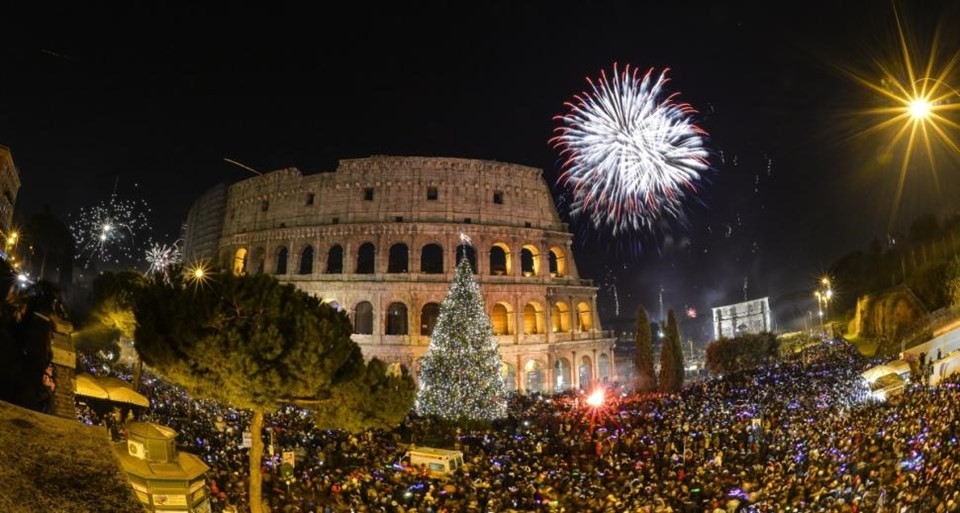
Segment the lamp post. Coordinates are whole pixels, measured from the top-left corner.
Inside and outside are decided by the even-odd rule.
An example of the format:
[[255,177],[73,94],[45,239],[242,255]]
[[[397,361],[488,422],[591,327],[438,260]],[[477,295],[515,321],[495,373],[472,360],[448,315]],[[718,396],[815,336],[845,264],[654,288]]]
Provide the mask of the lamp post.
[[830,326],[829,317],[829,304],[833,296],[832,286],[830,278],[825,276],[820,280],[818,289],[815,290],[814,294],[817,299],[818,305],[818,312],[821,323],[821,332],[825,334],[824,325],[824,317],[827,317],[827,326]]

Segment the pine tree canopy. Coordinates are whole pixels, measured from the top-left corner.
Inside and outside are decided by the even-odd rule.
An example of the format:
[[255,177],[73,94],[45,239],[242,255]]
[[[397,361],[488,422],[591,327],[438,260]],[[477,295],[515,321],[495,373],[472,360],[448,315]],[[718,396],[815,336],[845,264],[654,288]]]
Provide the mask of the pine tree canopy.
[[679,328],[675,313],[672,309],[668,313],[668,321],[661,351],[660,385],[662,390],[668,392],[677,392],[682,388],[684,377],[684,362],[680,340]]
[[653,347],[652,343],[653,337],[650,322],[646,312],[642,307],[638,309],[636,329],[636,355],[635,360],[636,382],[636,389],[640,392],[648,392],[656,390],[657,383],[653,355]]
[[421,361],[418,392],[415,407],[419,414],[434,415],[450,421],[492,420],[506,416],[506,390],[502,375],[502,361],[489,317],[486,312],[480,288],[474,277],[468,259],[463,258],[457,267],[456,275],[442,304],[427,353]]
[[405,372],[387,374],[385,365],[376,359],[365,365],[360,347],[350,339],[352,328],[347,316],[291,285],[283,285],[269,275],[234,276],[223,274],[203,284],[189,284],[178,278],[168,285],[155,278],[137,291],[134,309],[137,321],[135,346],[144,363],[199,397],[217,399],[236,407],[272,411],[286,403],[300,404],[317,411],[318,425],[329,428],[357,429],[395,425],[408,413],[415,394],[412,378]]

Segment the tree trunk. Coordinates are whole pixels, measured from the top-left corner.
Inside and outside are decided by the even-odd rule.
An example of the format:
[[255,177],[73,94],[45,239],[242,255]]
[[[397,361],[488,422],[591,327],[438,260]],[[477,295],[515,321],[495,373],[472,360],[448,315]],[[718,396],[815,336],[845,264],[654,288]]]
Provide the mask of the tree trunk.
[[264,417],[264,410],[260,408],[253,409],[253,416],[250,428],[252,440],[249,456],[250,473],[249,494],[251,513],[262,513],[267,510],[263,507],[262,494],[262,482],[261,471],[263,448],[262,432]]
[[143,367],[143,362],[141,358],[137,354],[136,361],[136,365],[134,370],[133,383],[133,390],[139,393],[142,375]]

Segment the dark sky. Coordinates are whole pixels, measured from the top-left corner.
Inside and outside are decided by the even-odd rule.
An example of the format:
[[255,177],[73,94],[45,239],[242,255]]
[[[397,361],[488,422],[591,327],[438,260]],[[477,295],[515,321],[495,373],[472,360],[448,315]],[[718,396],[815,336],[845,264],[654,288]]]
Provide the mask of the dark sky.
[[[249,172],[223,161],[225,156],[264,171],[293,165],[308,173],[334,170],[338,159],[383,154],[467,157],[515,162],[542,168],[552,184],[558,173],[557,153],[547,143],[563,102],[586,87],[585,79],[616,63],[671,69],[672,87],[701,112],[700,123],[710,134],[714,171],[689,213],[689,225],[655,241],[643,236],[615,240],[574,223],[581,275],[616,285],[623,315],[640,304],[657,313],[658,289],[663,288],[665,308],[695,307],[705,313],[710,306],[741,300],[746,277],[749,297],[779,297],[808,288],[835,258],[886,232],[893,202],[897,158],[882,158],[891,133],[849,138],[870,120],[852,114],[884,103],[837,70],[853,68],[875,82],[882,76],[873,61],[897,63],[893,4],[879,0],[826,2],[708,2],[702,7],[686,2],[537,3],[511,2],[445,3],[395,2],[386,7],[354,1],[348,5],[262,3],[257,8],[193,6],[175,8],[157,3],[90,8],[43,6],[43,12],[5,13],[0,60],[0,143],[11,147],[23,178],[17,213],[23,218],[49,204],[62,219],[109,196],[116,182],[121,197],[144,197],[153,208],[154,239],[174,241],[191,202],[211,185],[251,177]],[[897,225],[902,227],[921,212],[952,213],[959,188],[956,158],[938,163],[939,192],[933,188],[928,165],[911,166]],[[919,1],[897,6],[917,49],[928,47],[939,22],[943,56],[957,51],[958,2]],[[613,315],[610,286],[600,296],[605,316]]]

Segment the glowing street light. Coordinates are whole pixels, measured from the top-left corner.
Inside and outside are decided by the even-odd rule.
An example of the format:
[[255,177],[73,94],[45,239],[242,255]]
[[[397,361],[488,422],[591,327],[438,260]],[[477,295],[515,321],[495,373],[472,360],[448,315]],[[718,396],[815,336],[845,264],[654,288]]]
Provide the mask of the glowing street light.
[[924,149],[931,169],[935,173],[934,147],[937,142],[955,156],[960,153],[956,133],[960,128],[955,115],[960,108],[960,92],[955,85],[957,65],[960,61],[960,51],[944,57],[938,54],[941,47],[938,41],[941,31],[935,31],[928,48],[915,48],[910,45],[900,16],[894,6],[894,12],[900,57],[900,63],[883,58],[875,60],[877,69],[865,74],[845,71],[851,78],[885,100],[886,105],[864,110],[865,114],[877,116],[877,121],[864,131],[863,135],[888,130],[892,135],[888,151],[901,144],[904,148],[899,167],[893,207],[890,218],[891,227],[896,220],[914,150]]
[[930,102],[924,98],[915,98],[910,103],[908,108],[910,115],[913,119],[918,121],[927,118],[930,114],[932,110],[932,106]]

